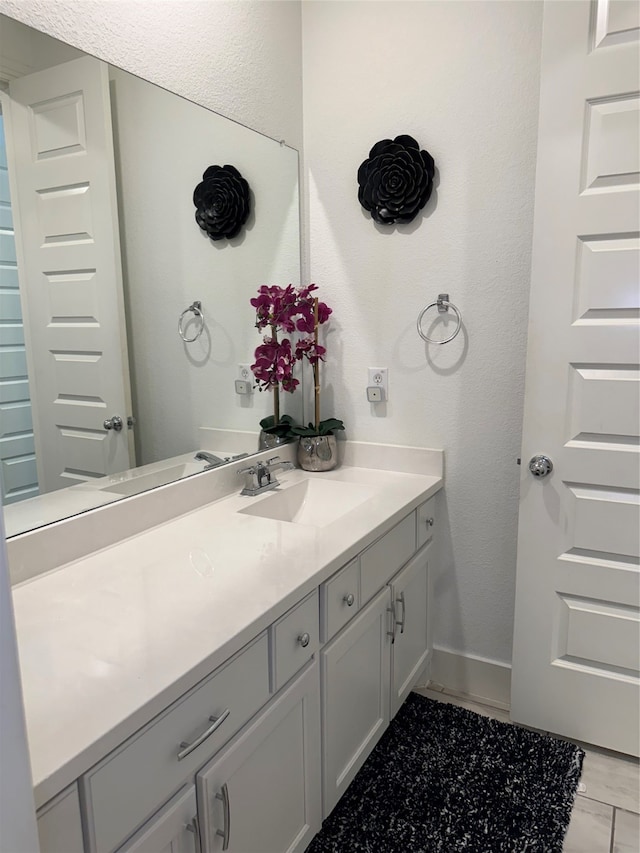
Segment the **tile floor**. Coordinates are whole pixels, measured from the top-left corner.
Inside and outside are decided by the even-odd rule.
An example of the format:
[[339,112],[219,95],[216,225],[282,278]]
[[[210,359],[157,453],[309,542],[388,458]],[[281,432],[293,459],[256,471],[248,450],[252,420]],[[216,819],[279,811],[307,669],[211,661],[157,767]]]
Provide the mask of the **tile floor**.
[[[589,745],[580,744],[586,752],[580,784],[562,853],[640,853],[640,765],[637,760]],[[445,701],[506,722],[511,722],[508,710],[481,703],[475,700],[454,695],[439,685],[430,684],[428,688],[419,688],[415,691],[438,701]]]

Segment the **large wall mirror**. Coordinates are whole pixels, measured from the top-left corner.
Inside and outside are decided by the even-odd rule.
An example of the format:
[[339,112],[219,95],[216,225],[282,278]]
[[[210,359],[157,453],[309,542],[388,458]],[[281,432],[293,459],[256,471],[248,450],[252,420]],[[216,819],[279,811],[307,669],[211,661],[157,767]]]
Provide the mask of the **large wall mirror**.
[[[300,284],[298,153],[294,149],[0,15],[0,70],[3,144],[0,153],[0,461],[7,536],[11,536],[202,470],[209,460],[194,458],[202,450],[222,461],[258,450],[259,421],[272,411],[270,394],[236,394],[239,365],[250,363],[260,339],[249,301],[261,284]],[[240,235],[213,242],[196,224],[192,195],[207,166],[235,165],[251,187],[251,213]],[[185,338],[195,337],[201,320],[188,306],[200,303],[205,325],[196,340],[186,343],[179,334],[180,315]],[[287,413],[300,419],[302,406],[300,393],[287,397]]]

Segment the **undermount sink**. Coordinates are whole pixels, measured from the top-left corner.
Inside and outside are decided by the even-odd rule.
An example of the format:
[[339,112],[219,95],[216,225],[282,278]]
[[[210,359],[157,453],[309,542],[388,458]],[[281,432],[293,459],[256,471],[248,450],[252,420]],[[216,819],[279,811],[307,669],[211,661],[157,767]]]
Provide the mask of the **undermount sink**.
[[319,527],[323,527],[337,520],[374,496],[375,490],[367,487],[349,483],[319,479],[308,479],[273,494],[239,511],[241,513],[275,520]]

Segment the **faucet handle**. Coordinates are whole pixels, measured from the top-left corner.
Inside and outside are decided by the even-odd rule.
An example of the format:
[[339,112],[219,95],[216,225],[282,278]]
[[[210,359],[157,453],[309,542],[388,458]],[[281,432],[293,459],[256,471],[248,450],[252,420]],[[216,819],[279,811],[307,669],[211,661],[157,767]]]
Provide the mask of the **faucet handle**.
[[280,461],[280,456],[274,456],[266,461],[267,466],[271,468],[280,468],[283,470],[288,470],[294,468],[293,462],[287,461]]
[[246,468],[238,469],[237,473],[238,475],[249,474],[254,474],[256,469],[252,466]]

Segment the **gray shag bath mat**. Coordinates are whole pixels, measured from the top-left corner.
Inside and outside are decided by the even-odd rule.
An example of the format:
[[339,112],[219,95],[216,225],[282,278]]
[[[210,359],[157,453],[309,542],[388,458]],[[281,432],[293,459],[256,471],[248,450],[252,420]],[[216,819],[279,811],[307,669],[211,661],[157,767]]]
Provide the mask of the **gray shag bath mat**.
[[377,853],[561,853],[585,753],[576,745],[470,712],[471,711],[412,693],[309,847],[306,853],[348,853],[353,850]]

